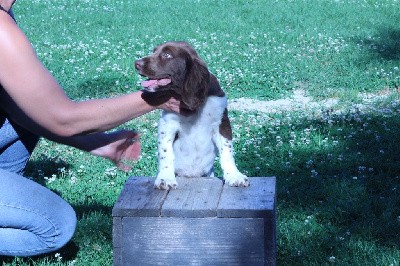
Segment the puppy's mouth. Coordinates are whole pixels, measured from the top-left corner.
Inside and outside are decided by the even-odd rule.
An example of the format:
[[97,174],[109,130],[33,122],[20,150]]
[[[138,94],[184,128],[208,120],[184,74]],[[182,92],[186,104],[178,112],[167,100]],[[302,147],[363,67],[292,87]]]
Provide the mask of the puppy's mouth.
[[141,82],[142,87],[146,90],[150,92],[152,92],[156,91],[156,89],[160,87],[165,86],[171,83],[171,79],[168,77],[162,77],[164,78],[154,79],[150,78],[147,80]]

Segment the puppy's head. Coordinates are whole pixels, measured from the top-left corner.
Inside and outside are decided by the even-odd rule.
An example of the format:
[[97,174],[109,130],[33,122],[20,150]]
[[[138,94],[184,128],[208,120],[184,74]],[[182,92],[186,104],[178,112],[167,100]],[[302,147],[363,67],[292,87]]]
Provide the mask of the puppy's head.
[[158,95],[168,95],[170,92],[172,96],[176,97],[182,101],[187,109],[193,111],[203,104],[207,95],[210,84],[210,74],[203,60],[198,55],[192,46],[185,42],[166,42],[156,47],[151,55],[138,60],[135,63],[136,70],[139,74],[148,78],[142,85],[146,91],[154,95],[148,95],[145,97],[158,97]]

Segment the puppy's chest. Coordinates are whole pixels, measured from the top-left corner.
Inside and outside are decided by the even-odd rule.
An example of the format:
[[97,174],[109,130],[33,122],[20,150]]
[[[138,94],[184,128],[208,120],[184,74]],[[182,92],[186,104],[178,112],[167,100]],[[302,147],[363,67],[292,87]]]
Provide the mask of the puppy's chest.
[[186,116],[179,116],[179,137],[185,137],[192,138],[204,136],[211,136],[213,133],[220,125],[223,113],[226,107],[226,97],[209,97],[206,102],[198,111],[195,115],[184,117]]
[[[174,132],[176,135],[175,144],[180,143],[185,145],[183,146],[206,145],[212,141],[212,136],[219,128],[224,111],[226,107],[226,97],[209,97],[206,102],[194,115],[188,116],[184,116],[173,113],[164,114],[162,118],[165,122],[161,126],[170,129],[165,131]],[[160,131],[164,131],[162,127]]]
[[180,122],[178,130],[177,129],[178,139],[181,139],[186,138],[193,139],[194,142],[195,141],[199,138],[211,136],[213,132],[218,125],[217,120],[215,117],[207,116],[206,117],[202,116],[203,117],[197,117],[197,119],[182,119]]

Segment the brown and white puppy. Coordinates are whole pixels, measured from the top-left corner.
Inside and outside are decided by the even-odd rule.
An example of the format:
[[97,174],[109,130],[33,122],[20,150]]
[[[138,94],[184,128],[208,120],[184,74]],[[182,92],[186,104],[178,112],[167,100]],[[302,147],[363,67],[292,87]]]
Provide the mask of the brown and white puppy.
[[164,111],[158,125],[158,172],[155,182],[155,187],[161,189],[177,188],[176,176],[193,177],[214,176],[214,162],[218,151],[225,182],[231,186],[249,186],[248,178],[237,169],[233,155],[232,134],[227,108],[227,98],[222,90],[216,77],[208,71],[207,66],[191,45],[185,42],[167,42],[156,47],[152,55],[140,59],[135,62],[135,66],[139,74],[149,79],[141,83],[144,88],[143,99],[151,105],[159,105],[173,96],[181,101],[181,114]]

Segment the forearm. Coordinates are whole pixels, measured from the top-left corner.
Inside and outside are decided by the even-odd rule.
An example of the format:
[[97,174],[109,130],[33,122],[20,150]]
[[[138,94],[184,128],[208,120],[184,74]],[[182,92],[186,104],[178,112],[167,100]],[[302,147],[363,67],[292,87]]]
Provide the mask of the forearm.
[[29,116],[22,110],[18,106],[9,95],[2,93],[0,89],[0,104],[4,107],[11,119],[35,134],[40,135],[53,140],[92,133],[107,131],[132,119],[142,115],[155,109],[155,107],[149,106],[145,101],[141,99],[141,92],[137,92],[107,99],[90,100],[82,102],[74,102],[68,99],[62,103],[39,104],[35,104],[33,111],[31,111]]
[[71,136],[75,135],[106,131],[153,110],[157,108],[148,105],[141,97],[142,92],[136,92],[112,98],[92,100],[75,103],[75,107],[72,112],[66,116],[63,128],[67,131],[58,133],[65,136]]
[[65,137],[55,136],[57,135],[48,136],[47,138],[55,142],[73,147],[86,152],[90,152],[98,148],[106,145],[112,141],[110,136],[108,134],[104,133],[95,133],[91,134],[83,135],[79,136]]

